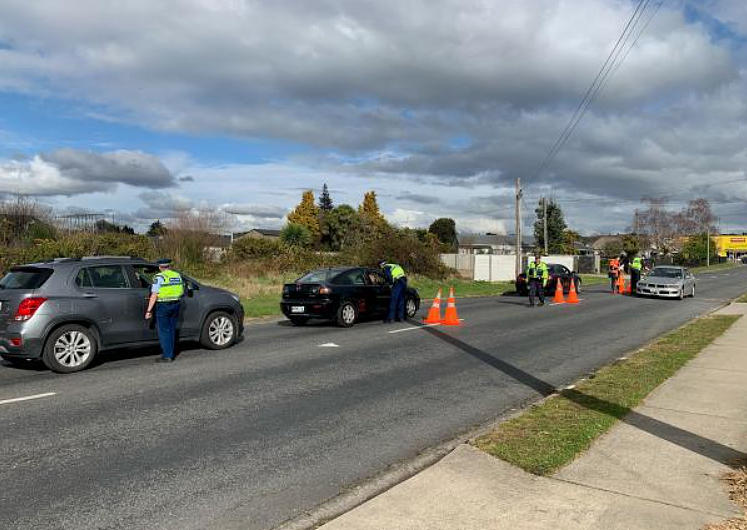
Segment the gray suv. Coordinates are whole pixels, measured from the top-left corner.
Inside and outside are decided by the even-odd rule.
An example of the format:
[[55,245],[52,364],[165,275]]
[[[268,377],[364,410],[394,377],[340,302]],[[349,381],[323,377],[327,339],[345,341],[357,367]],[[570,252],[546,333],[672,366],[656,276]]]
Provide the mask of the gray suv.
[[[76,372],[87,367],[101,350],[159,343],[154,322],[145,321],[144,317],[152,278],[158,271],[158,266],[139,258],[119,257],[90,257],[79,259],[68,258],[14,267],[0,281],[0,357],[13,364],[40,358],[49,369],[62,373]],[[244,313],[239,297],[227,291],[202,285],[185,276],[186,295],[183,300],[178,329],[180,341],[198,341],[208,349],[225,349],[234,344],[242,334]]]

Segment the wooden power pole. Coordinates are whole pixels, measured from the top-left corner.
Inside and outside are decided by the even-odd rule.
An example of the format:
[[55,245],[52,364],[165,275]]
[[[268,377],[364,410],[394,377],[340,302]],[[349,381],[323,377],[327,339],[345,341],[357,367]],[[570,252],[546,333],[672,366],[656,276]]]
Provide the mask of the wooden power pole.
[[521,228],[521,203],[522,193],[520,181],[520,178],[516,178],[516,202],[515,206],[516,240],[516,245],[515,276],[517,277],[522,271],[522,258],[521,245],[522,241]]
[[548,223],[547,214],[547,200],[544,196],[542,200],[543,206],[543,230],[544,252],[545,256],[549,255],[548,254],[548,230],[547,221]]

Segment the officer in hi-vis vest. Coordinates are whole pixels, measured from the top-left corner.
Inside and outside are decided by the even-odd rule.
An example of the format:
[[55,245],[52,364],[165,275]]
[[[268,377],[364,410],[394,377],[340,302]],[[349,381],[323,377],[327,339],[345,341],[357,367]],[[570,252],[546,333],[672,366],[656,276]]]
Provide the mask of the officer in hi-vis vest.
[[162,350],[162,355],[155,362],[173,362],[175,355],[176,331],[180,308],[181,299],[184,294],[184,282],[180,274],[175,271],[171,270],[171,259],[161,259],[157,261],[160,272],[154,276],[152,287],[145,318],[150,319],[153,315],[154,307],[159,340]]
[[407,289],[407,280],[404,269],[400,265],[392,263],[387,263],[385,260],[378,263],[387,280],[392,286],[391,291],[391,295],[388,313],[384,323],[390,323],[394,320],[398,321],[402,321],[406,319],[405,297],[405,293]]
[[544,307],[545,301],[544,291],[549,278],[549,271],[546,264],[541,261],[541,257],[538,253],[535,257],[534,261],[529,263],[527,271],[527,279],[529,283],[529,295],[530,307],[535,307],[535,295],[539,296],[539,305]]

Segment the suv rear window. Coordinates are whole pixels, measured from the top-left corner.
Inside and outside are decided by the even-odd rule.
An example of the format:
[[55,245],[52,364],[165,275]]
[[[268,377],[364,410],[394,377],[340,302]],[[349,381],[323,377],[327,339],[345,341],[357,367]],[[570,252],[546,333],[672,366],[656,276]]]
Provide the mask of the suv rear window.
[[20,289],[31,290],[40,288],[52,275],[54,269],[31,267],[17,267],[10,270],[0,281],[0,289]]

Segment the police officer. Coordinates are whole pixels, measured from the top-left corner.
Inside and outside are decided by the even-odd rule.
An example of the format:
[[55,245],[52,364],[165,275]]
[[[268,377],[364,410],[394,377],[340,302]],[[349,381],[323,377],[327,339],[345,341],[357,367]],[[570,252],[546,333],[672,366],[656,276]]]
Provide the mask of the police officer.
[[643,260],[640,256],[636,256],[630,261],[631,283],[631,294],[634,295],[637,293],[637,285],[641,277],[641,274],[644,267]]
[[181,299],[184,294],[184,283],[180,274],[175,271],[171,270],[171,259],[161,259],[157,261],[160,272],[154,276],[152,287],[145,318],[152,319],[154,308],[159,339],[162,351],[162,355],[155,362],[173,362],[175,354],[176,331]]
[[407,286],[407,280],[404,269],[399,265],[382,261],[379,264],[387,280],[392,286],[391,291],[391,295],[388,313],[384,323],[390,323],[394,320],[401,321],[405,319],[405,293]]
[[527,278],[529,282],[529,295],[530,307],[535,307],[535,297],[538,293],[540,302],[539,305],[542,306],[545,304],[545,297],[544,292],[549,276],[549,272],[546,264],[541,261],[541,257],[538,253],[535,257],[534,261],[529,264],[527,272]]

